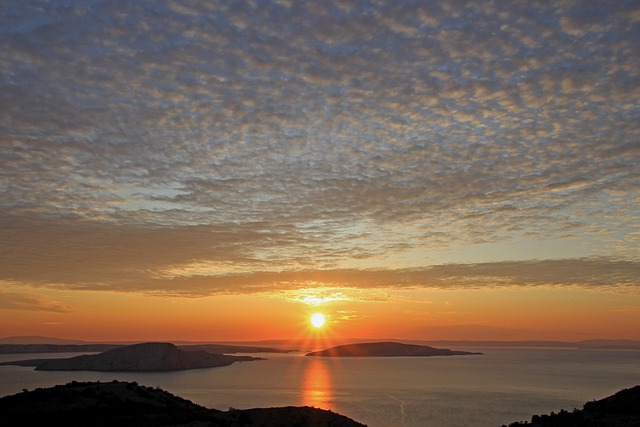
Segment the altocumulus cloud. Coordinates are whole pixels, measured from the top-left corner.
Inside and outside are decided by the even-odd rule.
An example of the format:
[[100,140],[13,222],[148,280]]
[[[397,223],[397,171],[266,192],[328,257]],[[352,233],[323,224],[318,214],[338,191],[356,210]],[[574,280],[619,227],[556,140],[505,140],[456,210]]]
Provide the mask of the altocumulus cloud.
[[15,310],[38,311],[42,311],[63,313],[67,313],[72,311],[71,307],[49,299],[38,294],[20,293],[6,292],[0,291],[0,310]]
[[[358,286],[491,283],[638,286],[637,237],[640,178],[640,6],[636,1],[479,2],[374,1],[212,1],[9,1],[0,4],[0,203],[2,227],[0,279],[77,288],[197,294],[270,290],[326,276],[328,281]],[[482,265],[469,258],[469,265],[430,267],[427,258],[416,271],[397,267],[383,257],[524,237],[583,241],[593,258]],[[371,260],[380,266],[366,271],[342,268],[352,260]],[[539,267],[551,267],[559,276],[547,277]]]

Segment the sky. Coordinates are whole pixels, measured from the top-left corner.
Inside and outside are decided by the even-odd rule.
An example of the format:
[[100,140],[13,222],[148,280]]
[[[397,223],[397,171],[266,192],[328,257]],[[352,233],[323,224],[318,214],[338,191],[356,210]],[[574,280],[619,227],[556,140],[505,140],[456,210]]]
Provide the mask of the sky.
[[[640,339],[640,65],[640,1],[455,1],[329,0],[201,1],[5,0],[0,9],[0,336],[37,335],[90,340],[255,340],[301,338],[309,336],[416,339],[529,340]],[[328,320],[321,332],[310,328],[308,316],[322,311]]]

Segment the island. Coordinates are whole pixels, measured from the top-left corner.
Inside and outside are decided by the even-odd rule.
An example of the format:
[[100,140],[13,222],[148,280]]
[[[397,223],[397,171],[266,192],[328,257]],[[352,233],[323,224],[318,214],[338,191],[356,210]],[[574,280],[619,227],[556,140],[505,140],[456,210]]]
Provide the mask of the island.
[[306,356],[333,357],[386,357],[409,356],[443,356],[466,355],[482,355],[478,352],[456,351],[448,349],[441,349],[428,346],[407,344],[396,342],[375,342],[373,343],[362,343],[343,345],[330,348],[324,350],[307,353]]
[[208,352],[203,350],[192,350],[188,351],[182,350],[170,343],[144,343],[115,348],[95,355],[82,355],[74,357],[61,359],[35,359],[1,363],[5,365],[35,366],[35,370],[51,371],[171,371],[217,367],[226,366],[236,362],[247,361],[264,360],[256,357],[228,355]]
[[531,418],[531,422],[524,421],[511,423],[508,427],[605,427],[621,427],[640,426],[640,385],[628,389],[624,389],[606,398],[585,403],[582,410],[576,409],[570,412],[565,410],[554,413],[543,415],[535,415]]
[[226,412],[214,409],[209,409],[160,389],[139,385],[135,382],[120,382],[115,380],[111,382],[73,382],[48,388],[41,388],[0,398],[0,419],[3,427],[60,425],[69,426],[90,426],[94,427],[109,426],[127,427],[140,426],[152,427],[157,426],[217,426],[236,427],[243,426],[288,427],[304,426],[311,427],[331,426],[340,427],[367,427],[347,417],[330,411],[308,407],[291,407],[244,409],[230,409]]

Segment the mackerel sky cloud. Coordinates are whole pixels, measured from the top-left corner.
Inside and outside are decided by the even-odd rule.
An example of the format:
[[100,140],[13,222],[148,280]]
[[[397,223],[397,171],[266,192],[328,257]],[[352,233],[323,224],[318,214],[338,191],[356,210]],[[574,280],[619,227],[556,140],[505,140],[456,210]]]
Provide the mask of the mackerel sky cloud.
[[8,1],[0,4],[0,280],[13,290],[12,304],[62,311],[67,307],[30,296],[37,288],[104,290],[195,296],[287,290],[315,283],[356,288],[502,286],[577,286],[636,293],[640,292],[640,4],[636,1],[238,1]]

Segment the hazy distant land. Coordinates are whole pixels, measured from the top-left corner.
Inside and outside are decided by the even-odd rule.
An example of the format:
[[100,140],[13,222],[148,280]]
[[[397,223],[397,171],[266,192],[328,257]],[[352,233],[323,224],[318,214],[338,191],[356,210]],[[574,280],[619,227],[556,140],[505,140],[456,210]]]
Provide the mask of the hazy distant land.
[[381,357],[404,356],[442,356],[465,355],[476,355],[483,354],[477,352],[457,351],[446,349],[442,349],[426,346],[399,343],[397,342],[376,342],[374,343],[362,343],[343,345],[330,348],[324,350],[307,353],[306,356],[335,357]]
[[[640,340],[624,340],[598,339],[578,341],[543,341],[523,340],[519,341],[489,340],[409,340],[394,338],[385,338],[378,341],[395,342],[402,342],[410,344],[449,348],[472,347],[551,348],[606,349],[617,349],[640,350]],[[31,353],[100,352],[135,343],[87,342],[37,336],[13,336],[0,339],[0,354]],[[309,345],[308,340],[304,339],[297,340],[278,340],[231,342],[189,342],[171,341],[179,348],[183,350],[204,350],[215,353],[231,354],[236,353],[285,353],[303,349]],[[316,340],[316,347],[370,342],[370,339],[350,338],[335,342],[335,340]]]
[[123,345],[111,344],[0,344],[0,354],[13,354],[36,353],[93,353],[107,351],[116,348],[124,347]]
[[41,388],[0,398],[0,417],[3,427],[31,425],[100,426],[167,426],[171,425],[196,426],[219,426],[234,427],[243,426],[288,427],[304,426],[311,427],[367,427],[344,416],[325,410],[307,407],[262,408],[241,410],[231,409],[226,412],[206,408],[157,388],[146,387],[134,383],[114,381],[105,383],[95,382],[82,383],[74,382],[49,388]]
[[581,349],[636,350],[640,350],[640,341],[633,340],[591,339],[593,340],[573,341],[534,341],[530,340],[520,341],[488,341],[466,340],[441,340],[427,342],[432,345],[440,345],[449,346],[447,345],[478,347],[490,347],[535,348],[572,348]]
[[36,366],[35,370],[54,371],[171,371],[226,366],[235,362],[260,360],[262,359],[250,356],[235,356],[208,352],[204,350],[194,350],[188,351],[182,350],[170,343],[143,343],[112,349],[96,355],[82,355],[70,358],[60,359],[35,359],[1,363],[6,365]]
[[[9,337],[0,339],[0,354],[39,353],[88,353],[101,352],[130,345],[140,343],[129,343],[125,344],[115,343],[85,343],[81,341],[65,340],[47,337],[35,337]],[[188,343],[190,344],[176,345],[179,349],[188,351],[199,350],[203,350],[212,353],[222,353],[226,354],[243,353],[285,353],[293,351],[289,349],[282,349],[273,347],[245,345],[235,345],[212,343]]]

